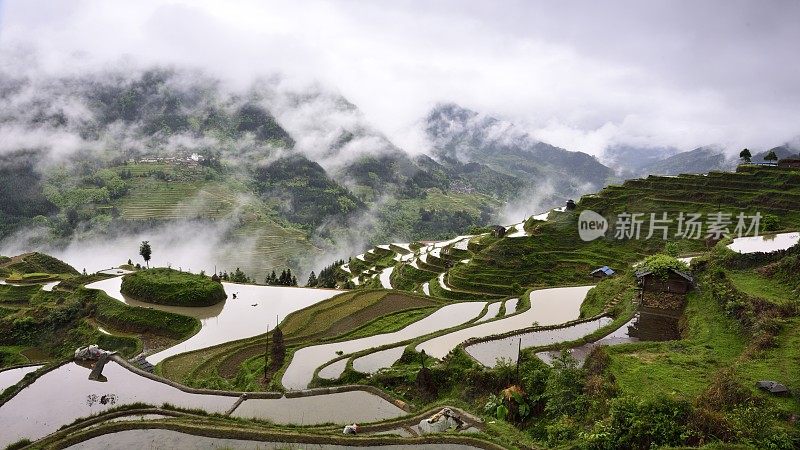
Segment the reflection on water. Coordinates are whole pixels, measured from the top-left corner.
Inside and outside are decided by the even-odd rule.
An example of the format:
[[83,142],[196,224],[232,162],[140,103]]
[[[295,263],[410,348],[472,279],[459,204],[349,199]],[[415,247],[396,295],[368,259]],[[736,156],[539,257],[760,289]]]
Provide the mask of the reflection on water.
[[382,398],[363,391],[352,391],[337,393],[293,398],[265,399],[249,399],[245,401],[231,414],[236,417],[265,419],[277,424],[316,425],[327,423],[342,424],[373,422],[402,416],[406,414],[403,410]]
[[236,397],[210,396],[187,393],[171,386],[136,375],[114,362],[109,362],[102,371],[109,381],[103,383],[87,380],[91,370],[74,363],[69,363],[45,374],[6,403],[0,409],[0,421],[3,425],[3,431],[0,435],[0,448],[25,437],[33,439],[39,438],[78,418],[91,415],[116,405],[143,402],[160,405],[166,402],[178,406],[188,408],[203,408],[210,412],[224,412],[236,402]]
[[506,304],[505,311],[505,315],[510,315],[516,312],[516,310],[519,300],[518,298],[514,298],[506,301],[505,306]]
[[[615,345],[625,343],[638,341],[638,339],[630,335],[630,331],[638,317],[638,315],[623,325],[599,340],[569,349],[572,355],[581,365],[585,359],[594,347],[602,345]],[[535,354],[546,363],[552,366],[552,360],[559,355],[560,351],[546,351]]]
[[[652,308],[640,308],[631,320],[599,340],[569,349],[572,356],[581,364],[596,346],[609,345],[609,346],[642,341],[663,341],[680,339],[679,322],[681,311],[659,310]],[[560,351],[545,351],[536,354],[546,363],[552,365],[553,359],[559,355]]]
[[783,233],[772,235],[765,235],[753,237],[749,237],[735,238],[732,244],[728,245],[729,248],[740,253],[769,252],[788,249],[800,241],[800,232],[792,232],[790,233]]
[[[69,363],[45,374],[6,403],[0,409],[0,422],[3,426],[0,436],[0,448],[23,438],[38,439],[79,418],[98,413],[114,406],[140,402],[159,406],[166,403],[183,408],[200,408],[211,413],[223,413],[231,408],[239,397],[231,396],[188,393],[167,384],[138,375],[112,361],[105,365],[103,373],[108,381],[100,383],[88,379],[90,369],[74,363]],[[364,391],[353,391],[341,393],[294,398],[264,399],[249,399],[243,402],[233,414],[238,417],[254,417],[264,419],[280,424],[309,424],[365,422],[375,421],[402,416],[405,412],[390,402]]]
[[374,373],[381,369],[391,367],[402,356],[406,346],[398,346],[363,356],[354,360],[353,362],[353,366],[356,371],[369,374]]
[[99,395],[95,394],[91,394],[87,395],[86,404],[91,407],[95,404],[108,405],[115,405],[117,402],[117,396],[114,394],[107,394]]
[[348,361],[347,357],[343,359],[335,362],[328,365],[324,367],[318,372],[318,376],[324,379],[333,380],[339,378],[345,370]]
[[342,342],[318,345],[303,348],[296,351],[289,366],[286,370],[282,379],[283,386],[288,389],[305,389],[312,378],[314,370],[337,357],[337,351],[348,354],[357,352],[414,338],[464,323],[476,317],[486,304],[479,302],[464,302],[444,306],[430,315],[395,332],[376,335]]
[[473,337],[486,337],[531,327],[535,322],[542,326],[561,324],[578,318],[580,311],[580,306],[588,291],[594,286],[580,286],[537,290],[532,292],[530,297],[531,307],[523,313],[497,320],[468,327],[427,341],[417,346],[417,351],[425,350],[428,355],[441,359],[459,344]]
[[506,338],[477,343],[466,347],[467,352],[482,364],[488,367],[494,367],[499,358],[516,362],[520,343],[522,348],[537,347],[575,340],[583,337],[611,323],[612,319],[607,317],[603,317],[598,319],[561,328],[535,331],[517,335]]
[[[316,450],[346,450],[354,447],[342,445],[275,442],[253,441],[249,440],[216,438],[200,436],[169,430],[159,429],[148,429],[146,430],[126,430],[111,434],[102,435],[70,447],[75,450],[100,450],[142,448],[153,450],[190,449],[214,449],[229,448],[253,450],[303,449]],[[476,450],[476,447],[460,444],[450,444],[438,443],[434,446],[429,444],[377,445],[357,446],[363,450],[416,450],[428,448],[435,448],[439,450]]]
[[342,291],[288,287],[264,286],[223,283],[228,299],[216,305],[205,307],[188,307],[157,305],[138,301],[125,297],[120,293],[121,277],[117,277],[90,284],[88,288],[104,290],[108,295],[130,305],[157,309],[195,317],[201,320],[202,328],[196,335],[168,349],[147,357],[148,362],[155,364],[173,355],[207,347],[230,341],[254,336],[265,333],[268,325],[274,328],[276,317],[282,321],[289,313],[309,306],[340,293]]
[[28,373],[33,372],[43,366],[38,365],[34,366],[30,366],[0,371],[0,392],[18,383]]
[[477,322],[482,322],[490,320],[495,318],[499,312],[503,302],[496,302],[488,305],[487,312],[484,316],[477,320]]

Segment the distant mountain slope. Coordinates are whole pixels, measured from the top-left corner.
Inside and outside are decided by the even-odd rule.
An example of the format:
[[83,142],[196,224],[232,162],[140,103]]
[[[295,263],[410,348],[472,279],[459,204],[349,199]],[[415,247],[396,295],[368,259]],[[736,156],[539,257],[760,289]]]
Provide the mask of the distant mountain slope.
[[[5,247],[50,250],[49,245],[63,246],[73,240],[116,239],[127,234],[143,235],[189,221],[221,239],[219,266],[230,271],[238,265],[260,280],[266,270],[289,266],[302,273],[311,269],[318,254],[346,244],[360,246],[373,239],[431,239],[489,224],[503,201],[519,193],[515,179],[479,164],[441,163],[428,157],[411,157],[368,123],[357,107],[338,94],[314,86],[302,89],[284,87],[278,78],[257,81],[246,89],[235,89],[204,73],[156,67],[87,71],[76,75],[28,78],[0,73],[0,139],[4,148],[0,160],[0,236]],[[235,252],[222,247],[236,241]]]
[[614,145],[607,148],[602,156],[602,160],[604,164],[616,170],[621,177],[625,178],[629,178],[641,175],[643,170],[649,166],[679,153],[680,151],[673,147],[643,147],[627,145]]
[[439,158],[448,158],[484,164],[493,169],[516,177],[524,181],[550,179],[557,183],[563,188],[589,183],[595,187],[602,187],[613,174],[613,171],[588,154],[575,151],[569,151],[538,141],[523,130],[508,122],[502,121],[450,103],[438,105],[428,114],[424,125],[426,133],[432,143]]
[[26,225],[34,216],[45,216],[55,212],[59,209],[44,196],[42,189],[42,176],[36,169],[36,160],[42,156],[39,152],[23,150],[0,155],[0,237],[16,227]]
[[762,152],[756,153],[753,155],[752,160],[754,162],[766,162],[764,158],[770,151],[774,151],[778,159],[783,159],[796,157],[800,157],[800,149],[792,146],[793,145],[787,143]]
[[735,169],[737,162],[732,160],[728,160],[722,150],[714,147],[702,147],[689,151],[680,153],[645,166],[640,169],[642,175],[677,175],[683,173],[706,173],[710,171],[729,171]]

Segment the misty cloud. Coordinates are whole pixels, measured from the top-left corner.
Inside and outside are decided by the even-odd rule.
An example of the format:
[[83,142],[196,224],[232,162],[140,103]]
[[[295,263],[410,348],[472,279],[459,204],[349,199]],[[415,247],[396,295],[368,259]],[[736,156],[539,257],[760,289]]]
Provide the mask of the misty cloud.
[[61,72],[89,65],[103,66],[125,54],[147,63],[199,66],[225,76],[244,88],[255,75],[279,72],[300,85],[318,81],[354,102],[393,142],[407,142],[400,136],[437,101],[452,101],[524,125],[537,138],[555,145],[598,155],[609,145],[632,145],[689,149],[718,142],[733,151],[742,147],[763,148],[778,145],[798,135],[800,92],[800,60],[799,3],[788,0],[765,4],[753,1],[669,2],[486,2],[470,1],[369,3],[345,1],[271,2],[154,1],[128,2],[83,1],[57,3],[23,0],[3,2],[0,47],[31,46],[42,52],[37,58],[45,70]]

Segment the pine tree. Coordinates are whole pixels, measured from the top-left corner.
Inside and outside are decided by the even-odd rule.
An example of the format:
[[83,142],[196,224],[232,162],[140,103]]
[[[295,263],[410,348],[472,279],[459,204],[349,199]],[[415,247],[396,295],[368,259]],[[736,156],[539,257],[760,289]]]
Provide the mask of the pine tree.
[[309,287],[315,287],[317,284],[317,278],[314,271],[312,271],[309,276],[309,278],[306,286]]

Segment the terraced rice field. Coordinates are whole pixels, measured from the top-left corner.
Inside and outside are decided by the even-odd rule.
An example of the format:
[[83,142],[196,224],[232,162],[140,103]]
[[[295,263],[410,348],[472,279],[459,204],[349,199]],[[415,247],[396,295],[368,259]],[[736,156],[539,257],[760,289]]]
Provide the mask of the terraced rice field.
[[459,344],[471,338],[484,337],[510,332],[533,326],[534,322],[541,326],[561,324],[577,318],[579,314],[580,306],[591,286],[572,287],[545,289],[531,292],[530,296],[531,307],[525,312],[498,320],[482,323],[458,330],[429,340],[417,345],[417,351],[425,350],[428,355],[441,359]]
[[[312,244],[304,231],[292,228],[285,228],[268,218],[263,218],[246,223],[236,228],[232,233],[232,238],[244,244],[239,246],[235,251],[226,255],[226,259],[237,266],[225,268],[229,271],[239,267],[249,275],[254,276],[260,281],[272,270],[278,267],[287,267],[291,266],[290,262],[297,259],[301,255],[313,255],[320,250]],[[303,283],[304,279],[297,282]]]
[[118,207],[124,220],[174,220],[200,218],[220,218],[230,213],[237,203],[237,197],[228,187],[220,183],[208,183],[197,181],[182,182],[178,181],[173,182],[159,181],[148,179],[134,179],[133,186],[130,191],[120,202]]
[[305,389],[311,381],[314,371],[341,354],[348,354],[400,342],[459,325],[475,318],[486,304],[475,302],[468,302],[445,306],[429,316],[419,321],[415,322],[396,332],[381,334],[353,340],[305,347],[295,352],[293,359],[283,375],[282,384],[288,389]]

